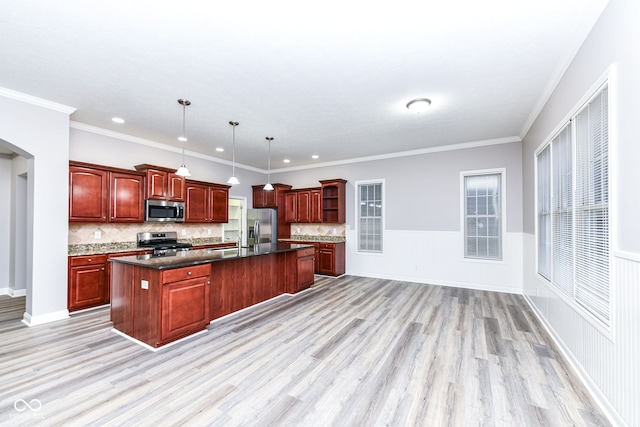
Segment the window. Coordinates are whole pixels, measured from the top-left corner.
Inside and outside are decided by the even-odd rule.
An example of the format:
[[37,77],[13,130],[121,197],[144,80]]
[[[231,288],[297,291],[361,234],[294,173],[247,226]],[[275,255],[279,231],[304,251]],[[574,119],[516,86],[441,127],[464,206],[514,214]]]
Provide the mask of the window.
[[464,221],[465,257],[500,260],[502,256],[502,205],[501,189],[502,185],[502,173],[483,173],[481,174],[463,174],[464,180]]
[[596,93],[571,119],[537,154],[536,162],[537,198],[537,271],[564,297],[584,310],[606,327],[610,327],[609,250],[608,157],[608,88],[606,83]]
[[361,252],[382,252],[382,248],[383,204],[383,182],[373,182],[371,183],[363,183],[357,185],[358,191],[358,203],[359,207],[358,216],[358,250]]

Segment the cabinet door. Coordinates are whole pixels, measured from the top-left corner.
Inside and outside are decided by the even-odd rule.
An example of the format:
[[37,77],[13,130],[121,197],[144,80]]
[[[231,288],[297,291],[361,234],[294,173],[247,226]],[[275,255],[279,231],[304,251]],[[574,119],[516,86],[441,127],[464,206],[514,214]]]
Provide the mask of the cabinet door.
[[209,322],[210,290],[210,280],[208,276],[186,280],[165,284],[164,283],[162,293],[161,326],[161,342],[169,341],[204,329]]
[[311,190],[310,195],[310,222],[314,223],[318,223],[322,222],[322,194],[320,189],[316,190]]
[[209,208],[208,195],[209,189],[206,185],[188,183],[186,189],[186,195],[185,222],[192,222],[201,223],[208,222],[209,218]]
[[185,201],[185,192],[186,186],[184,177],[179,176],[174,173],[167,173],[167,188],[166,199],[170,201]]
[[297,222],[304,223],[309,223],[311,218],[310,214],[311,198],[311,194],[309,190],[297,191]]
[[146,198],[149,199],[161,200],[165,200],[167,195],[167,178],[168,174],[167,172],[153,169],[146,169]]
[[285,221],[288,223],[292,223],[297,222],[298,215],[297,208],[298,197],[297,196],[297,192],[293,191],[288,191],[284,193],[285,215]]
[[107,222],[108,200],[107,202],[108,188],[108,172],[90,168],[71,166],[69,168],[69,222]]
[[211,222],[228,223],[228,189],[224,188],[214,187],[209,187],[210,213],[210,218]]
[[264,207],[264,194],[262,188],[254,185],[253,190],[253,195],[252,200],[253,198],[252,204],[254,208],[260,208]]
[[274,188],[274,190],[263,190],[263,193],[264,207],[271,208],[277,208],[277,192]]
[[321,274],[333,275],[335,270],[334,263],[334,256],[335,250],[328,248],[320,248],[318,254],[318,272]]
[[71,267],[70,271],[68,295],[68,305],[69,311],[73,311],[109,303],[109,297],[106,267],[106,262],[83,266]]
[[110,175],[110,213],[109,218],[111,222],[140,223],[144,222],[144,178],[139,175],[111,172]]
[[315,266],[313,254],[313,249],[310,250],[311,255],[302,256],[298,258],[297,263],[298,292],[299,291],[309,288],[314,282],[314,274]]

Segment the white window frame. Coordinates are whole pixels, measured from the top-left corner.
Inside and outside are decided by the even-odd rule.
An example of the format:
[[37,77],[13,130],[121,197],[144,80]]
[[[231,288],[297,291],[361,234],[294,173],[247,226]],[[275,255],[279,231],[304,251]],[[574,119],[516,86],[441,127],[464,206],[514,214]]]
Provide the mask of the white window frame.
[[[611,68],[598,80],[575,106],[567,116],[534,152],[535,212],[536,277],[549,288],[570,307],[597,328],[604,336],[613,342],[615,315],[614,310],[615,304],[614,300],[615,294],[614,284],[613,255],[614,244],[613,239],[615,229],[612,220],[616,216],[613,210],[614,202],[614,194],[612,190],[613,176],[612,171],[612,153],[614,145],[612,125],[612,80],[613,73]],[[573,288],[573,295],[568,295],[552,282],[554,276],[553,261],[553,249],[551,253],[551,264],[549,268],[551,279],[540,274],[539,259],[540,251],[539,226],[538,221],[539,205],[538,184],[539,180],[538,157],[566,127],[568,122],[571,127],[572,141],[572,167],[573,171],[572,184],[573,198],[575,204],[576,192],[576,140],[575,117],[606,88],[608,89],[608,168],[609,172],[608,177],[608,280],[609,287],[608,292],[608,324],[597,317],[588,309],[577,302],[575,295],[575,278]],[[576,267],[575,219],[578,208],[574,207],[573,219],[574,241],[572,247],[574,272]],[[553,190],[554,185],[550,177],[549,184]],[[553,247],[553,235],[551,235],[550,247]],[[554,164],[552,156],[549,164]]]
[[[495,168],[491,169],[487,169],[467,171],[460,171],[460,227],[462,239],[462,257],[464,261],[475,262],[502,263],[504,258],[504,247],[506,228],[506,207],[507,203],[506,194],[506,168]],[[500,174],[500,256],[499,258],[477,257],[470,257],[466,256],[466,198],[465,178],[470,176],[493,175]]]
[[[355,181],[355,221],[356,243],[356,253],[364,255],[380,255],[384,254],[385,242],[385,237],[386,207],[385,184],[385,179],[373,179],[369,180],[363,180]],[[381,186],[382,209],[381,224],[381,251],[361,250],[360,247],[360,185],[371,185],[373,184],[380,184]]]

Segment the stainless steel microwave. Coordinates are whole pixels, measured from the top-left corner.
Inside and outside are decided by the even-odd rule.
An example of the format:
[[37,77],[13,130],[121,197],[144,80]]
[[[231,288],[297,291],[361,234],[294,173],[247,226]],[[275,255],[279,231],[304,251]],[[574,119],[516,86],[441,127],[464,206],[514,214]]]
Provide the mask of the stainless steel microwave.
[[185,202],[178,202],[158,200],[145,200],[145,221],[150,222],[184,222],[185,208]]

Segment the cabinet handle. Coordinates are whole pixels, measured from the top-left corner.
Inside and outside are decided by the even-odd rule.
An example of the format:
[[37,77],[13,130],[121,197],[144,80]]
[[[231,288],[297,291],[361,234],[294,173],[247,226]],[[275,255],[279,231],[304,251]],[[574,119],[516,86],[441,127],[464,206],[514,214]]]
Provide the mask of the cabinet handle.
[[208,282],[207,280],[207,284],[211,284],[211,283],[210,279]]
[[190,277],[192,274],[192,272],[190,271],[187,273]]
[[92,258],[91,260],[89,257],[88,262],[92,262]]
[[106,271],[105,270],[104,266],[103,268],[101,268],[102,271]]

